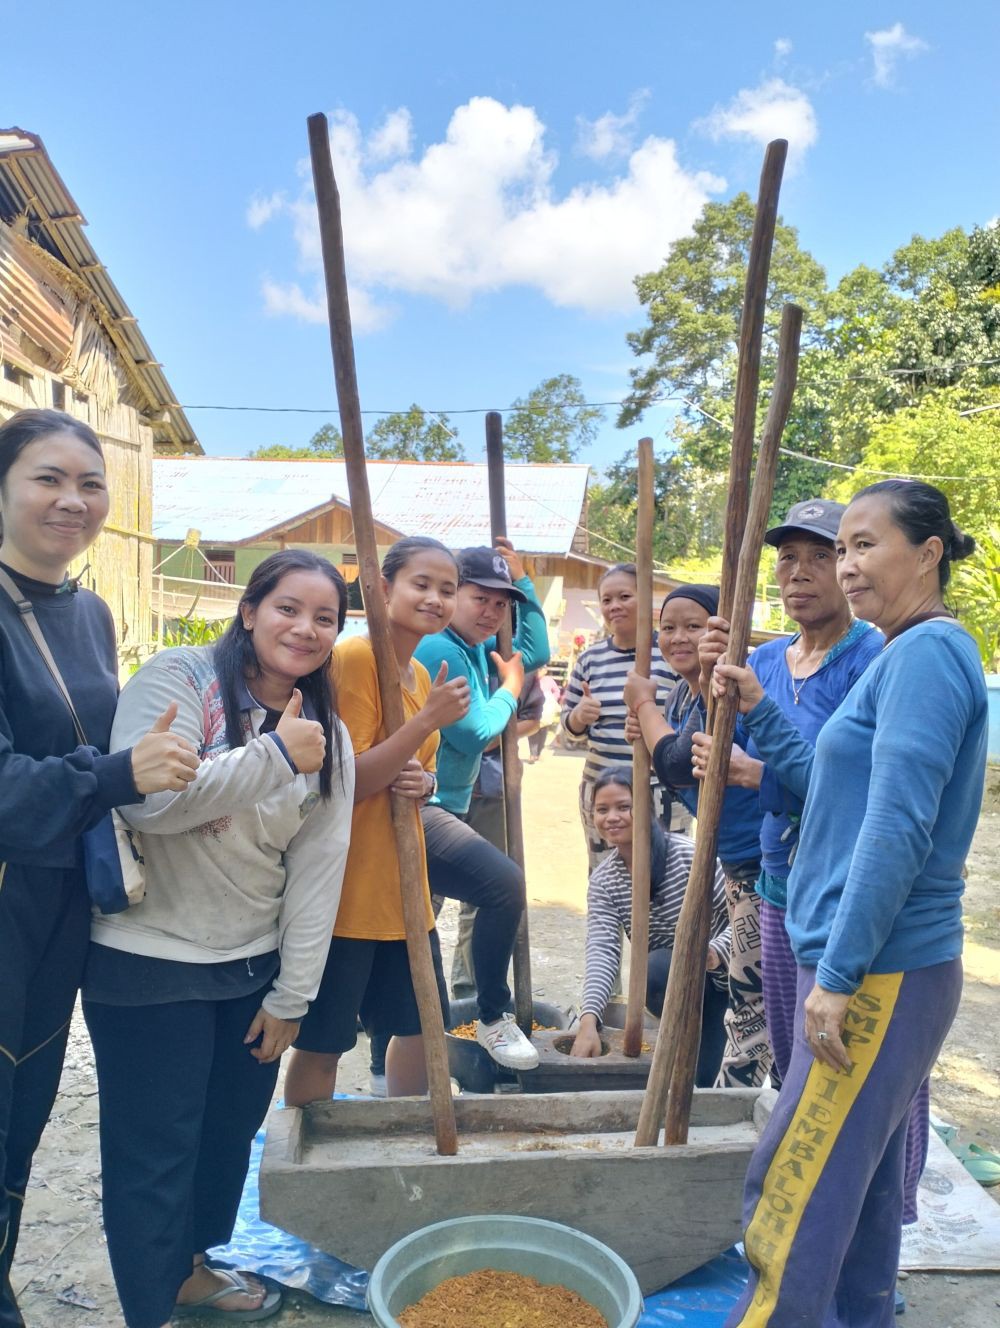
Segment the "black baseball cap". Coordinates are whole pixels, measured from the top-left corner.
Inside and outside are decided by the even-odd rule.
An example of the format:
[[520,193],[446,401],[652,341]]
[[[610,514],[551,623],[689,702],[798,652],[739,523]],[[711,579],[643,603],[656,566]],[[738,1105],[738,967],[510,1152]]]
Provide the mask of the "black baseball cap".
[[764,536],[764,542],[777,548],[782,542],[798,533],[806,533],[831,542],[835,541],[841,518],[846,509],[844,504],[821,499],[808,499],[792,505],[783,523],[767,531]]
[[501,554],[492,548],[480,546],[460,550],[458,555],[459,583],[471,583],[486,588],[504,591],[513,599],[522,602],[527,602],[526,594],[513,584],[508,564]]

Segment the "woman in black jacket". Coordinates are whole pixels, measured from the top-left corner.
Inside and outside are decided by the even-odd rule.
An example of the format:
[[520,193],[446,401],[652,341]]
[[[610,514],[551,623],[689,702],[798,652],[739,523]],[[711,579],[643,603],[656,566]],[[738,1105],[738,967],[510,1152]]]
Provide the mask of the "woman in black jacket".
[[[152,792],[183,787],[194,775],[198,759],[192,748],[169,732],[169,711],[131,750],[106,755],[118,688],[118,666],[113,623],[107,604],[68,577],[68,567],[94,542],[107,517],[109,502],[102,449],[95,433],[81,421],[59,411],[22,411],[0,426],[0,638],[0,1174],[0,1328],[19,1328],[23,1324],[9,1278],[31,1163],[57,1092],[70,1021],[89,941],[90,907],[82,865],[81,835],[116,805],[133,803]],[[18,604],[29,604],[69,691],[88,742],[78,744],[70,711],[25,625]]]

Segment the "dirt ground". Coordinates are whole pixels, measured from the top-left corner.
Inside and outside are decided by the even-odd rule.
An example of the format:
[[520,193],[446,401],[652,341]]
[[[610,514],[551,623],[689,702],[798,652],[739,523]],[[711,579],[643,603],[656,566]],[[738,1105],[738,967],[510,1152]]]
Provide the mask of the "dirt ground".
[[[35,1164],[12,1278],[29,1328],[118,1328],[122,1325],[101,1228],[96,1086],[91,1051],[80,1018],[75,1021],[60,1096]],[[962,1005],[933,1078],[933,1110],[960,1126],[962,1140],[1000,1145],[1000,773],[994,773],[969,864],[965,990]],[[535,993],[567,1007],[579,999],[583,970],[586,864],[576,807],[580,760],[576,755],[547,750],[538,765],[526,766],[524,788],[533,979]],[[999,1319],[1000,1275],[917,1275],[905,1282],[907,1328],[980,1328]],[[369,1315],[328,1307],[298,1292],[290,1295],[275,1325],[329,1328],[371,1324]],[[367,1065],[363,1044],[345,1062],[339,1087],[346,1091],[366,1091]],[[441,919],[447,963],[455,928],[455,906],[449,905]]]

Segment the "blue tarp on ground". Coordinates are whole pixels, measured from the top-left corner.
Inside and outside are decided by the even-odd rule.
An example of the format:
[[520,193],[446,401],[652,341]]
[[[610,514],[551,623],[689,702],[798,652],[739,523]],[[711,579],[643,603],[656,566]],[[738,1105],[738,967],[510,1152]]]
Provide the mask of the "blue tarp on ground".
[[[258,1176],[265,1132],[260,1131],[254,1141],[249,1171],[231,1243],[211,1250],[211,1260],[256,1272],[290,1288],[305,1291],[325,1303],[364,1310],[368,1274],[259,1219]],[[679,1323],[695,1328],[722,1328],[728,1310],[734,1305],[746,1281],[746,1266],[740,1255],[733,1249],[661,1291],[648,1295],[638,1328],[668,1328]]]

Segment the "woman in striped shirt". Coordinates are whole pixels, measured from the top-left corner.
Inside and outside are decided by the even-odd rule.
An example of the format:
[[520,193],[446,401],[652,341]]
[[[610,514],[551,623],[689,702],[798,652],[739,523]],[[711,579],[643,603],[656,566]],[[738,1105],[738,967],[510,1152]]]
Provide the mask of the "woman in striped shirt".
[[[562,701],[561,724],[573,744],[587,744],[587,754],[580,788],[579,807],[588,850],[588,865],[591,873],[610,851],[595,828],[591,811],[595,781],[606,767],[631,763],[631,745],[625,737],[626,706],[622,694],[628,673],[635,668],[637,629],[637,591],[636,570],[634,564],[618,564],[606,570],[599,583],[600,607],[609,635],[581,653],[575,664]],[[677,676],[654,649],[650,672],[664,698],[677,682]],[[662,812],[660,782],[654,777],[651,781],[657,813]],[[652,632],[652,624],[644,624],[644,631]]]
[[[580,1025],[570,1053],[576,1057],[601,1056],[600,1029],[621,959],[621,930],[630,935],[632,891],[632,775],[627,767],[610,767],[595,780],[593,804],[595,827],[611,850],[589,878],[585,975]],[[652,823],[648,972],[646,1006],[657,1017],[662,1010],[672,954],[675,931],[687,885],[694,849],[692,841],[681,835],[665,833],[655,818]],[[727,1007],[727,983],[730,936],[722,870],[716,863],[711,936],[707,953],[701,1040],[696,1073],[696,1086],[709,1088],[716,1079],[725,1043],[724,1013]]]

